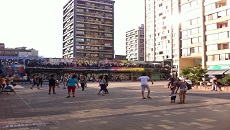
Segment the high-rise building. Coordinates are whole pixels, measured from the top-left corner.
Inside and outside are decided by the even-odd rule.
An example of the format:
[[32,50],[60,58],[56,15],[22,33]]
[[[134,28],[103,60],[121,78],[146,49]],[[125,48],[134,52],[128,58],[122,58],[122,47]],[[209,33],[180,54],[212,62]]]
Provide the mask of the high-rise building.
[[114,1],[110,0],[70,0],[63,8],[63,44],[62,46],[63,50],[62,54],[63,58],[71,58],[86,57],[90,58],[90,57],[94,58],[96,57],[100,59],[110,59],[114,58]]
[[139,27],[138,27],[135,29],[130,30],[126,32],[126,59],[130,60],[131,61],[144,61],[144,24],[143,24]]
[[179,64],[180,51],[179,46],[180,46],[179,31],[178,15],[179,13],[179,1],[177,0],[145,0],[145,61],[161,61],[168,60],[173,61],[173,66],[178,66]]
[[145,60],[148,61],[154,60],[157,61],[161,61],[167,59],[172,59],[173,65],[178,67],[178,75],[181,69],[190,66],[197,66],[202,65],[202,67],[208,69],[212,68],[217,69],[217,68],[226,69],[230,69],[230,51],[229,46],[230,34],[230,29],[227,24],[230,24],[230,0],[161,0],[145,0]]

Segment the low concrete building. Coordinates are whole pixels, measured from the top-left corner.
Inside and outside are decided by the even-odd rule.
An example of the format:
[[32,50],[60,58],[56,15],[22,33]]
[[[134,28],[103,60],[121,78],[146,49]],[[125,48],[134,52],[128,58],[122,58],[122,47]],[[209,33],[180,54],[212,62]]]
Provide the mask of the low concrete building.
[[38,57],[38,50],[32,49],[34,48],[30,49],[27,49],[27,47],[23,47],[9,48],[5,48],[5,44],[4,43],[0,43],[0,56],[11,56],[26,57]]

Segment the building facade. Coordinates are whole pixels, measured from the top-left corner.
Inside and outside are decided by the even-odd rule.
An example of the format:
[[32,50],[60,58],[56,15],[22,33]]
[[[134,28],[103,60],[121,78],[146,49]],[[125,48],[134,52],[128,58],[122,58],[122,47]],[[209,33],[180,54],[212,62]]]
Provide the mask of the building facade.
[[10,56],[25,57],[38,57],[38,50],[32,49],[26,49],[26,47],[9,48],[5,48],[5,44],[4,43],[0,43],[0,56]]
[[65,58],[92,57],[97,57],[100,59],[114,59],[114,1],[110,0],[70,0],[63,8],[63,46],[62,44],[63,51],[62,55],[64,59]]
[[115,55],[115,60],[126,60],[126,55]]
[[144,61],[144,24],[143,24],[135,29],[130,30],[126,32],[126,59],[130,61]]
[[[207,69],[214,68],[219,68],[213,66],[224,66],[221,68],[226,68],[230,69],[230,53],[229,45],[230,35],[230,29],[227,24],[230,24],[230,0],[168,0],[164,1],[158,0],[145,0],[146,7],[145,12],[145,21],[146,25],[145,32],[146,37],[145,42],[146,60],[154,60],[159,61],[167,59],[172,59],[173,65],[178,67],[178,73],[180,73],[180,70],[188,66],[198,66],[202,65],[202,67]],[[153,11],[151,13],[147,13],[152,9],[148,9],[152,6]],[[155,37],[153,41],[147,38],[151,37]],[[152,25],[154,24],[153,28],[147,25]],[[147,4],[151,4],[150,6]],[[153,20],[151,19],[153,16]]]

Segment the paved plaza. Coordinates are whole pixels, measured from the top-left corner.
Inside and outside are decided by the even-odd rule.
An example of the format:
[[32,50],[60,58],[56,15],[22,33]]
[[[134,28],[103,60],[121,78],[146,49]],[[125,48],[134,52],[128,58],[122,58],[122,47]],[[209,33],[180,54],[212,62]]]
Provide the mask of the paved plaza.
[[[186,104],[169,103],[170,99],[169,96],[170,92],[168,88],[162,87],[167,83],[163,81],[157,81],[151,87],[151,95],[152,99],[142,99],[140,91],[140,82],[109,82],[109,91],[110,93],[105,96],[96,95],[99,89],[98,83],[88,83],[88,87],[83,92],[81,89],[77,89],[76,97],[66,98],[68,91],[61,86],[55,90],[57,94],[48,95],[48,88],[47,83],[39,90],[35,87],[32,91],[29,84],[23,85],[18,85],[15,90],[16,90],[18,94],[13,94],[8,95],[5,93],[0,94],[1,103],[0,108],[0,129],[3,130],[80,130],[230,130],[230,92],[224,92],[193,90],[189,90],[187,96]],[[179,99],[179,96],[177,96],[177,103]]]

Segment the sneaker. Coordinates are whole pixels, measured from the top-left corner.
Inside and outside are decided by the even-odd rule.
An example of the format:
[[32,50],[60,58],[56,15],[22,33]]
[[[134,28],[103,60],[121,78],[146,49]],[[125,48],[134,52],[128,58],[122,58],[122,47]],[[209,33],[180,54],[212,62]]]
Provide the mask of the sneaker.
[[74,95],[73,97],[75,97]]
[[65,97],[68,98],[70,98],[70,96]]
[[48,94],[50,94],[49,92]]
[[150,96],[146,98],[152,99]]
[[55,92],[52,94],[57,94]]
[[32,87],[29,89],[34,89]]
[[144,96],[142,99],[146,99]]

